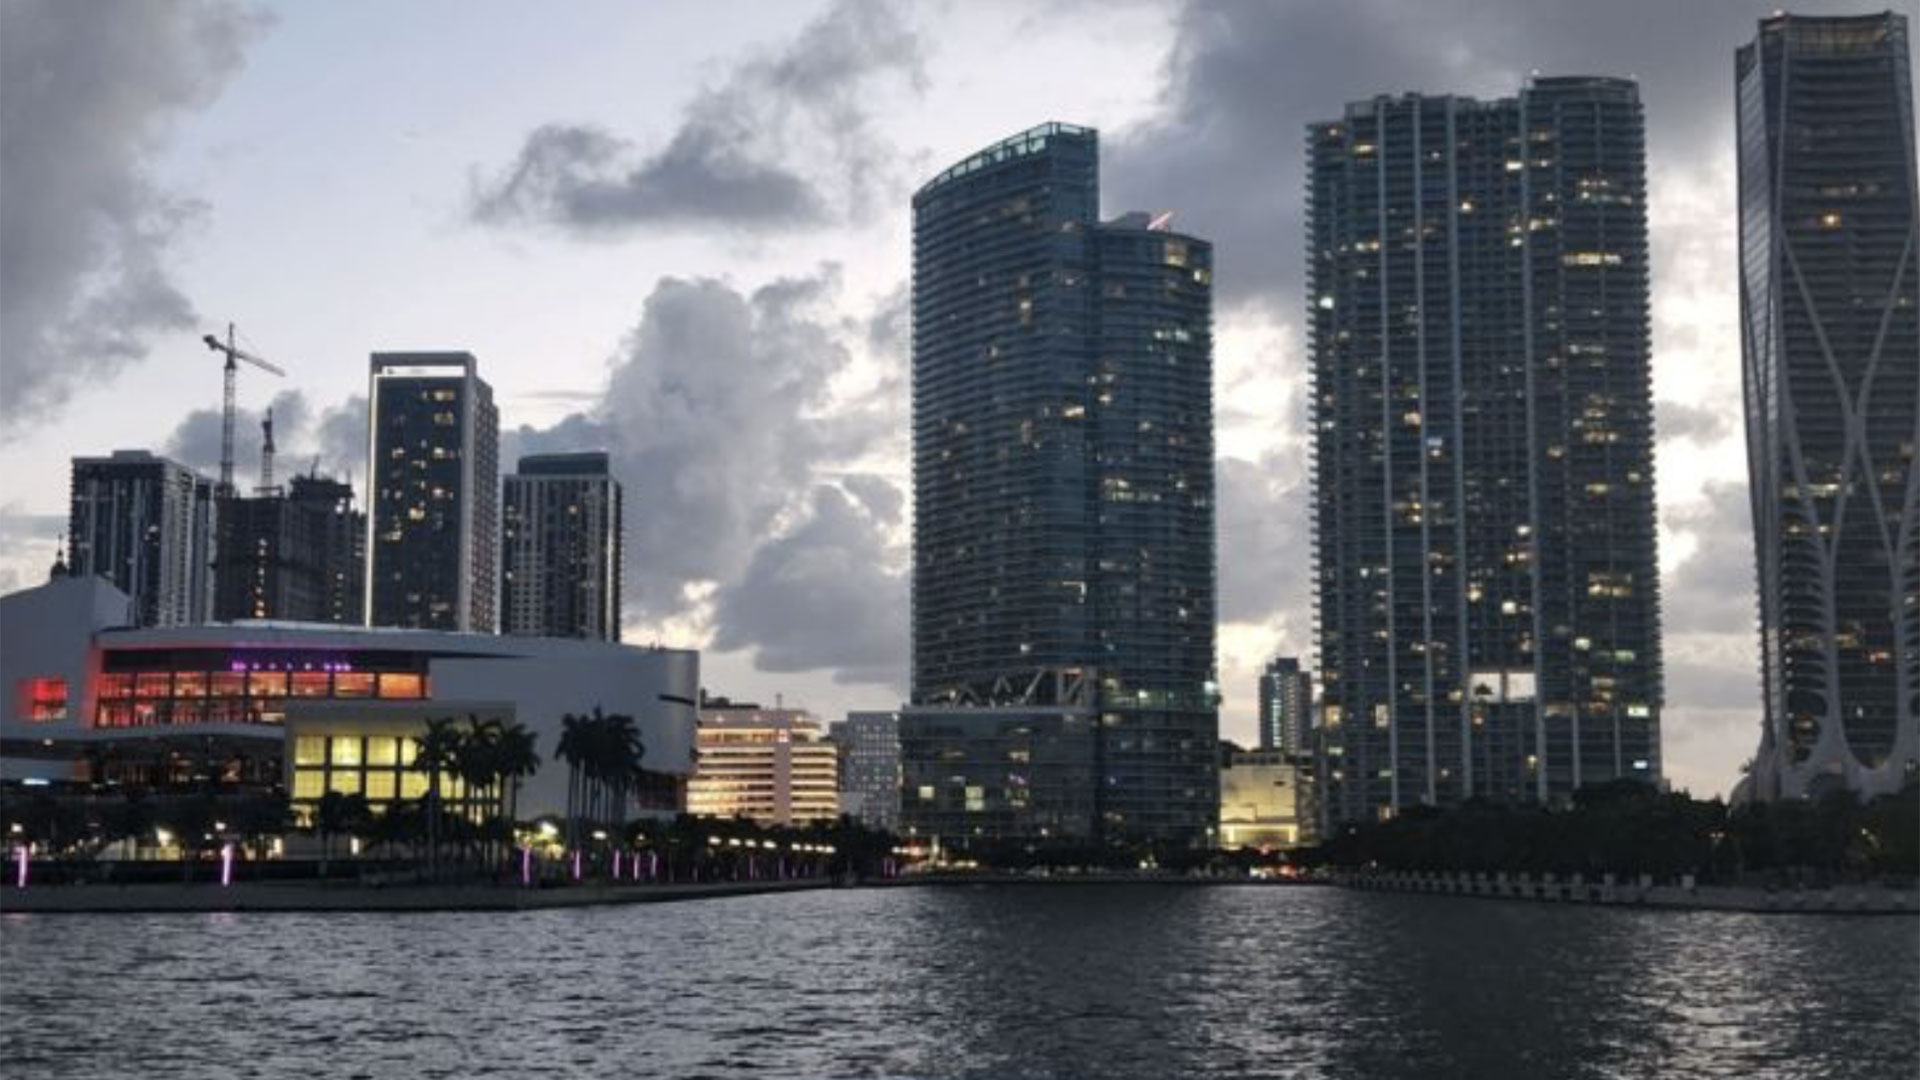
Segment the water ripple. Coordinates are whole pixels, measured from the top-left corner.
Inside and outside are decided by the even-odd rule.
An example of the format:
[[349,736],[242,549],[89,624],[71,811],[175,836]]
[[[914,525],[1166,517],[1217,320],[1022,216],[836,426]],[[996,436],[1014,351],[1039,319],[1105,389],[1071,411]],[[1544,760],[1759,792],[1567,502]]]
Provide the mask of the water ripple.
[[1911,920],[1641,912],[1315,890],[1061,887],[840,891],[677,904],[504,914],[16,916],[0,919],[5,1005],[0,1011],[0,1072],[83,1077],[527,1076],[1128,1078],[1133,1077],[1309,1077],[1345,1080],[1828,1077],[1907,1079],[1920,1071],[1920,941]]

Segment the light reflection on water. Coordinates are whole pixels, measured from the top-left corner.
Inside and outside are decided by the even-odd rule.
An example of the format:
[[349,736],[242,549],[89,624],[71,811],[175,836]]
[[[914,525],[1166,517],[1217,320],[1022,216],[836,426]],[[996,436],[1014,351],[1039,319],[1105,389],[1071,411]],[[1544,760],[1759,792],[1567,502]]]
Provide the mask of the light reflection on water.
[[1343,1078],[1912,1077],[1920,1072],[1920,928],[1910,919],[1640,912],[1310,889],[1048,886],[859,890],[517,914],[7,916],[0,923],[0,1075],[83,1077],[527,1076],[1332,1077]]

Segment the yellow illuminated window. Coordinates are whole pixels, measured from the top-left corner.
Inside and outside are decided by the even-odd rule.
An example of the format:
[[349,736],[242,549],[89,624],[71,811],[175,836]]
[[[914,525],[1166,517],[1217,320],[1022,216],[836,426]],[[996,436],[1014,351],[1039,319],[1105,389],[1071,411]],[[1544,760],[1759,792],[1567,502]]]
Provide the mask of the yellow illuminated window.
[[366,761],[369,765],[391,767],[400,763],[396,739],[389,737],[368,737]]
[[400,775],[400,794],[402,798],[411,799],[418,799],[424,797],[427,792],[427,779],[424,774],[416,772],[405,772]]
[[330,771],[328,775],[327,790],[331,792],[338,792],[342,794],[356,794],[361,792],[362,775],[357,771]]
[[390,772],[374,771],[366,773],[365,782],[365,796],[371,800],[390,800],[394,798],[396,787],[396,775]]
[[373,696],[375,688],[375,676],[369,673],[351,673],[343,672],[334,675],[334,696],[345,698],[364,698]]
[[358,766],[361,762],[361,745],[359,736],[335,736],[331,741],[332,762],[333,766]]
[[302,769],[295,772],[292,797],[296,799],[317,799],[325,792],[324,771],[317,769]]
[[176,697],[204,697],[207,692],[207,675],[203,672],[175,672],[174,693]]
[[325,764],[326,739],[322,736],[303,735],[296,738],[294,759],[297,766],[316,766]]
[[247,690],[250,695],[256,697],[278,697],[285,696],[287,675],[282,672],[251,672],[247,678]]

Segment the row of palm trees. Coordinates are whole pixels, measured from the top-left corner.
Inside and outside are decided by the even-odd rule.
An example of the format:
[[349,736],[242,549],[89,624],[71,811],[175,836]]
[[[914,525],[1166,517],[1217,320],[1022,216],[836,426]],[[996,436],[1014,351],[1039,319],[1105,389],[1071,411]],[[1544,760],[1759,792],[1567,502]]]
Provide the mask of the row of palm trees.
[[643,783],[645,747],[633,716],[603,713],[597,705],[589,715],[564,715],[556,755],[569,766],[567,811],[569,848],[579,848],[589,822],[605,826],[614,833],[626,829],[630,797]]
[[[453,717],[427,720],[410,769],[425,774],[428,784],[426,803],[429,866],[437,872],[440,864],[445,813],[441,779],[451,776],[459,779],[464,787],[462,817],[472,821],[500,820],[515,821],[522,782],[536,772],[541,762],[534,733],[516,721],[511,724],[470,714],[464,727]],[[498,835],[500,830],[484,830],[481,835],[481,862],[491,865],[502,859],[512,837]]]

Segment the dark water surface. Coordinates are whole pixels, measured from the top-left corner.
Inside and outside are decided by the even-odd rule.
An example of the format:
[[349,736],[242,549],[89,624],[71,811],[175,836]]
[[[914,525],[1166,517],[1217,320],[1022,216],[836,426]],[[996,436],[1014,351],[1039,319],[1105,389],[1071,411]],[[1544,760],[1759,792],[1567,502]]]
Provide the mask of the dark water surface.
[[0,1075],[30,1077],[792,1076],[797,1077],[1462,1077],[1523,1080],[1557,1077],[1899,1078],[1920,1077],[1920,924],[1911,919],[1642,912],[1307,889],[1053,886],[857,890],[519,914],[7,916],[0,920]]

